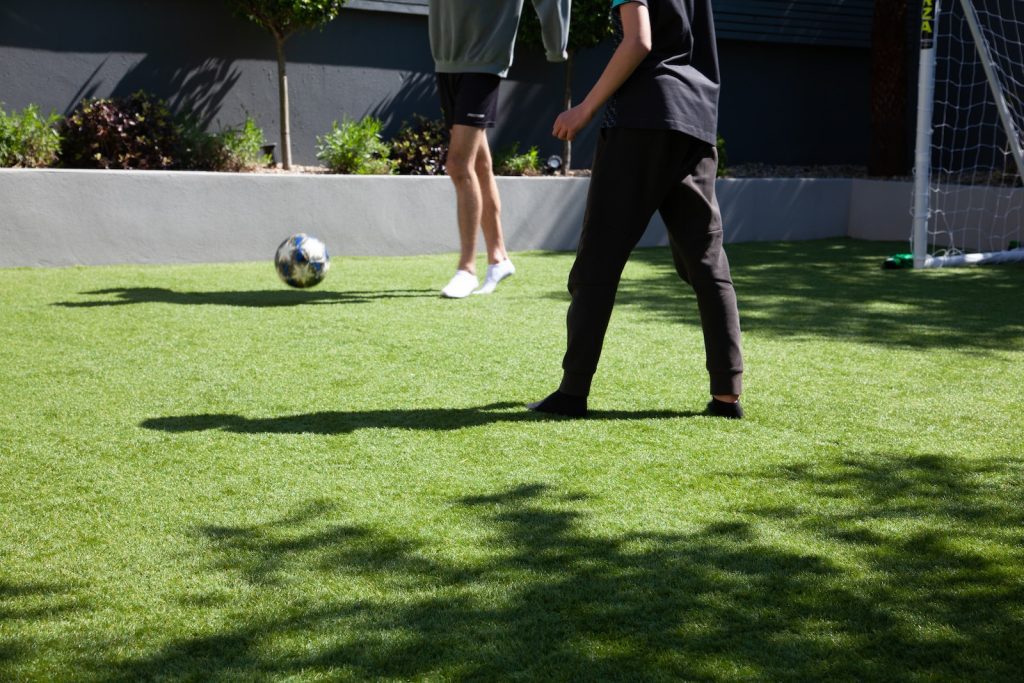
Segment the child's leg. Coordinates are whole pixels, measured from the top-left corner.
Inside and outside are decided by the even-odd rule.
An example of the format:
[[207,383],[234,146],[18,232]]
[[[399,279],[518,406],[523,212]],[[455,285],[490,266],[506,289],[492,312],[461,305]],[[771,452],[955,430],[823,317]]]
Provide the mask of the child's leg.
[[711,394],[721,396],[737,396],[741,393],[743,367],[738,309],[728,261],[723,245],[722,221],[715,193],[715,182],[717,167],[717,153],[714,147],[693,139],[691,144],[703,146],[705,150],[689,176],[673,188],[659,210],[668,229],[670,242],[677,272],[695,291],[701,318],[710,383]]
[[588,192],[587,208],[576,259],[569,276],[568,287],[572,299],[567,316],[567,350],[563,360],[563,378],[560,391],[575,396],[588,396],[593,375],[596,370],[622,271],[631,252],[643,234],[652,216],[678,178],[671,175],[673,165],[669,131],[618,129],[603,130]]

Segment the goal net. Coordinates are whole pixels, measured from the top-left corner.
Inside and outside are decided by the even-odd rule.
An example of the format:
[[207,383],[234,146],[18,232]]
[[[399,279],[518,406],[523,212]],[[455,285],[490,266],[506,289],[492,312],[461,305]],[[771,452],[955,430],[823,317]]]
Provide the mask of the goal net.
[[913,221],[912,248],[915,267],[1024,261],[1024,152],[1024,3],[1020,0],[923,0]]

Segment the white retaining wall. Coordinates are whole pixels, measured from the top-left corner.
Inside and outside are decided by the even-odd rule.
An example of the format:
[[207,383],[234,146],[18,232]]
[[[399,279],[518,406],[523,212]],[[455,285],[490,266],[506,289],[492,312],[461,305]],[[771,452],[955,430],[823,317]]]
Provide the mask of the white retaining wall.
[[[121,263],[190,263],[244,261],[268,259],[281,240],[301,230],[321,237],[335,255],[408,255],[457,251],[454,190],[445,177],[413,177],[0,169],[0,267],[90,265]],[[909,184],[842,180],[782,179],[721,179],[717,186],[728,242],[820,239],[847,235],[869,239],[903,240],[909,235],[909,212],[889,208],[910,200]],[[499,178],[506,242],[512,251],[540,249],[567,250],[575,249],[589,180],[582,178],[504,178]],[[640,246],[667,244],[662,221],[656,215]]]

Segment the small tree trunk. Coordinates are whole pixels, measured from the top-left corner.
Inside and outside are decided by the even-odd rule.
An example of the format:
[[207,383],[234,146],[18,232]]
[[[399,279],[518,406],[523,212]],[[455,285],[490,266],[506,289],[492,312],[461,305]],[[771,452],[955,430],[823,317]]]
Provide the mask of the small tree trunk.
[[280,129],[282,164],[283,169],[291,170],[291,154],[288,86],[284,47],[285,37],[275,34],[275,38],[278,66],[279,101],[280,107]]
[[[572,107],[572,84],[573,62],[573,52],[569,50],[565,68],[565,75],[563,111],[566,111]],[[566,139],[563,143],[563,160],[562,175],[568,175],[571,165],[572,142]]]

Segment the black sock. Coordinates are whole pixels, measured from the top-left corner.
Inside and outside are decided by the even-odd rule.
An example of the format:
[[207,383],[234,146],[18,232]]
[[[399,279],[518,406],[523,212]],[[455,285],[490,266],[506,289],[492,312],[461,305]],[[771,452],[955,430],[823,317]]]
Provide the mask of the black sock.
[[541,401],[528,404],[527,408],[533,411],[560,415],[568,417],[585,417],[587,413],[587,398],[564,393],[560,391],[556,391]]
[[742,408],[738,401],[734,403],[724,402],[714,398],[707,404],[706,413],[713,416],[735,419],[739,419],[743,417],[744,413]]

